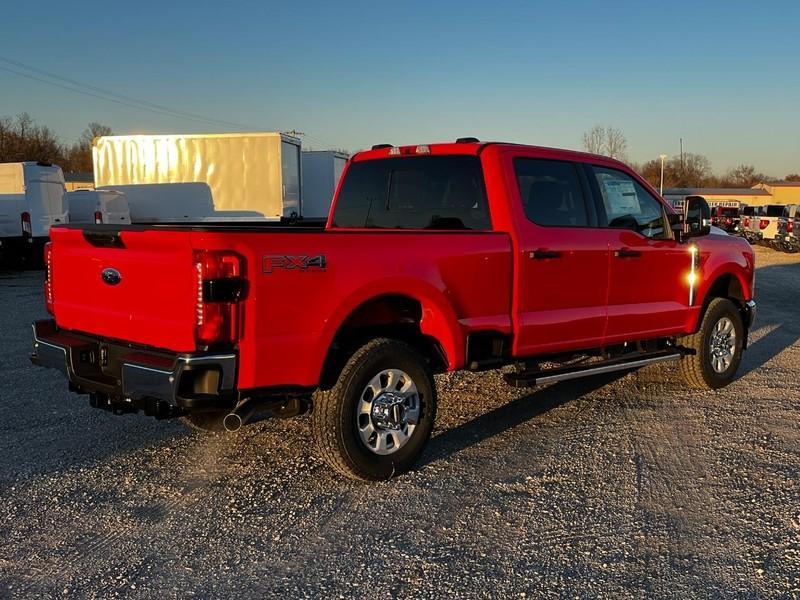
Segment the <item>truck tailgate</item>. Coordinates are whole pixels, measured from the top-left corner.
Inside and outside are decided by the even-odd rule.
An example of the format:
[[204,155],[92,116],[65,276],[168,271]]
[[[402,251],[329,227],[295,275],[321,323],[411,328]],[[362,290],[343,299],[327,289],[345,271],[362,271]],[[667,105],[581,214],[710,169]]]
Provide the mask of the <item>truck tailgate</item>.
[[50,232],[53,245],[51,274],[56,322],[61,328],[83,332],[118,340],[177,351],[189,351],[195,348],[194,331],[197,284],[192,261],[192,251],[189,231],[125,230],[118,232],[90,231],[85,235],[82,229],[56,227]]

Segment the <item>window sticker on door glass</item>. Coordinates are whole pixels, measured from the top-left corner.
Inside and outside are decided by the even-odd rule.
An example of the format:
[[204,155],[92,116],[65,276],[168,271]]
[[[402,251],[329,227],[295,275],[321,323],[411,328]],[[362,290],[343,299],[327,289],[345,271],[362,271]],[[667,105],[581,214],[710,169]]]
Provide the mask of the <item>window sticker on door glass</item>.
[[609,213],[617,215],[624,215],[628,214],[632,215],[639,214],[641,211],[635,188],[633,182],[629,180],[617,179],[604,179],[603,183],[606,192],[605,197]]

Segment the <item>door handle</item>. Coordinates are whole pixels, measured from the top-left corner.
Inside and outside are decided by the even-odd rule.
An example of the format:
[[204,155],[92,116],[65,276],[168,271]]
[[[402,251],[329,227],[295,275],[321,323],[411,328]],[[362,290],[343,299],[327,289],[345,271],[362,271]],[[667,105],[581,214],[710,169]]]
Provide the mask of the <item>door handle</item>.
[[641,252],[625,247],[615,251],[615,256],[621,258],[633,258],[641,256]]
[[533,259],[552,259],[561,257],[561,253],[557,251],[548,250],[544,249],[537,249],[529,253],[529,257]]

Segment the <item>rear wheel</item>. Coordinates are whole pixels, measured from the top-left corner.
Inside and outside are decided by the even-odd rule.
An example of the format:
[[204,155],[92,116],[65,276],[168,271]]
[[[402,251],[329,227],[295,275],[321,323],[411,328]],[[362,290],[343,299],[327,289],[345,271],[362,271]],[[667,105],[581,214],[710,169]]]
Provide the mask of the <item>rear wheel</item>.
[[364,480],[381,480],[406,472],[416,461],[430,437],[436,412],[436,393],[433,377],[426,360],[406,343],[379,337],[363,345],[349,359],[332,388],[318,391],[314,396],[312,416],[312,432],[319,455],[329,466],[347,477]]
[[728,385],[734,378],[741,361],[745,332],[740,313],[736,306],[729,299],[715,298],[708,305],[698,332],[681,340],[682,345],[693,350],[695,354],[684,357],[680,363],[680,370],[685,381],[693,387],[716,389]]

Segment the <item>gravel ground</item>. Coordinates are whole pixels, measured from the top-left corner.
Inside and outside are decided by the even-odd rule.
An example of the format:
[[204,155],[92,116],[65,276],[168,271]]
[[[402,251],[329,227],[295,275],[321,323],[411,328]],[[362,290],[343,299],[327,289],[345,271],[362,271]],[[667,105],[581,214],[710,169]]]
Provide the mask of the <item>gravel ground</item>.
[[266,596],[293,597],[520,597],[535,595],[594,597],[800,597],[800,392],[798,388],[800,259],[759,247],[757,285],[759,316],[738,380],[724,391],[700,393],[686,389],[674,378],[674,370],[654,367],[626,376],[568,382],[527,392],[508,389],[498,373],[440,376],[440,413],[433,439],[417,471],[387,483],[363,484],[343,480],[330,473],[310,451],[308,417],[255,424],[234,435],[191,434],[177,421],[159,422],[140,416],[117,417],[89,408],[85,398],[70,394],[60,374],[32,367],[27,360],[30,344],[29,322],[44,315],[40,272],[0,273],[0,407],[0,597],[132,597],[136,598]]

